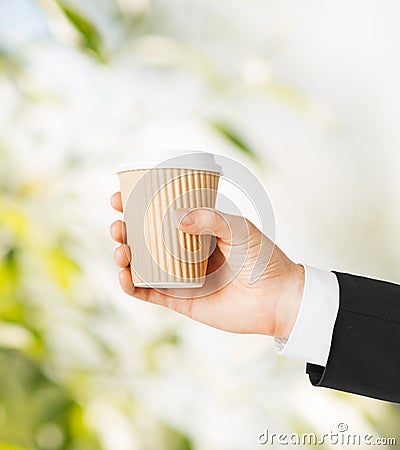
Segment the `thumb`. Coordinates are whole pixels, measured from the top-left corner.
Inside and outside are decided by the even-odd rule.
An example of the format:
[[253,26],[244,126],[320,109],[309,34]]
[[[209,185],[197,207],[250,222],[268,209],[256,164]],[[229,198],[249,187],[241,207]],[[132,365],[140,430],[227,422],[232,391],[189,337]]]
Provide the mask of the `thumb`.
[[242,216],[226,214],[211,208],[197,208],[193,209],[179,209],[174,211],[176,224],[179,229],[186,233],[198,235],[203,234],[212,234],[218,238],[218,246],[225,258],[232,272],[236,274],[241,273],[248,276],[248,281],[252,284],[257,281],[264,272],[267,266],[274,247],[274,244],[256,227],[252,223]]
[[210,234],[215,236],[221,240],[224,244],[231,245],[238,245],[249,241],[249,232],[247,220],[240,216],[236,216],[228,214],[209,208],[201,208],[189,209],[183,208],[174,211],[177,228],[184,232],[197,235],[204,234]]

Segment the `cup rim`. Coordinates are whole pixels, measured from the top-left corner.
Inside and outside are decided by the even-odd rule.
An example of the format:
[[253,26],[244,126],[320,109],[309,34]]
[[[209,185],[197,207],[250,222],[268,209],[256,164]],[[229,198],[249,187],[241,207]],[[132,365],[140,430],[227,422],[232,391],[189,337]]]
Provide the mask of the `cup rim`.
[[204,171],[222,174],[222,167],[216,163],[214,154],[202,151],[182,150],[168,155],[165,159],[152,159],[148,160],[140,159],[128,163],[120,164],[116,169],[116,174],[119,175],[120,173],[137,170],[162,169],[183,169]]

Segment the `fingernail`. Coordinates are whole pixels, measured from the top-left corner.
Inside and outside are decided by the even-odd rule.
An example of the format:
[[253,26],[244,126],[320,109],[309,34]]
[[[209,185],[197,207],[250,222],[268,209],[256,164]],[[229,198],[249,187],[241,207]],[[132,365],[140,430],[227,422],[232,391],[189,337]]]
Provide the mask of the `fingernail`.
[[181,225],[185,225],[185,226],[194,224],[194,218],[189,209],[183,208],[174,211],[174,216],[175,224],[178,228]]

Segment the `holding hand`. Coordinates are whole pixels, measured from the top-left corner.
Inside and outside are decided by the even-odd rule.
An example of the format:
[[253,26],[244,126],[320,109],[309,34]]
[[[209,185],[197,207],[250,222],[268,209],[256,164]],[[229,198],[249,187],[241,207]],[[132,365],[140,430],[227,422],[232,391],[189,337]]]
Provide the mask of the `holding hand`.
[[[151,288],[138,288],[133,285],[129,263],[129,247],[124,243],[125,223],[119,219],[111,225],[110,232],[113,239],[120,244],[115,250],[114,259],[122,269],[119,275],[119,280],[122,288],[127,294],[154,304],[162,305],[202,323],[223,330],[238,333],[256,333],[287,339],[295,322],[301,301],[304,285],[304,267],[294,263],[259,230],[249,221],[243,217],[231,215],[207,208],[198,208],[190,210],[176,210],[177,225],[182,232],[198,235],[205,232],[216,235],[216,248],[209,258],[207,274],[220,269],[217,274],[224,282],[218,284],[223,287],[199,297],[203,288],[196,289],[196,298],[182,298],[174,294],[175,289],[156,290]],[[249,281],[255,265],[261,262],[264,266],[261,275],[253,285]],[[122,212],[121,194],[117,192],[111,198],[111,204],[118,211]]]

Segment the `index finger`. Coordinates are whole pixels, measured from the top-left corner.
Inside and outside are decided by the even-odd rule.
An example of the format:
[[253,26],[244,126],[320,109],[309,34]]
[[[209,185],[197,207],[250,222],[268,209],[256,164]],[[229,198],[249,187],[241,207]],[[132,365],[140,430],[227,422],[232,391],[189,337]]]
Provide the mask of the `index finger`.
[[115,192],[111,197],[110,201],[113,208],[120,212],[123,212],[122,201],[120,192]]

